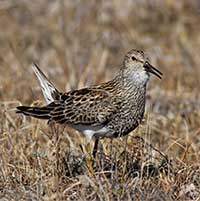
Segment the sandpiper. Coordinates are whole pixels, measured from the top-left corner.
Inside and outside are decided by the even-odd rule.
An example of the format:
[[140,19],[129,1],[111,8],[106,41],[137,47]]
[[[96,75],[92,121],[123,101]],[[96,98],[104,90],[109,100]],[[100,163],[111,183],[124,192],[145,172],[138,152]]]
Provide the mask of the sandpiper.
[[146,88],[151,73],[162,79],[162,73],[148,62],[147,58],[143,51],[133,49],[126,54],[119,71],[113,79],[109,81],[96,86],[71,91],[62,93],[58,91],[39,68],[37,65],[32,66],[38,78],[45,98],[47,102],[47,105],[40,107],[18,106],[16,112],[19,113],[41,119],[45,119],[49,122],[54,122],[67,125],[81,132],[90,139],[94,139],[93,155],[96,156],[99,138],[108,137],[110,138],[124,136],[128,134],[138,126],[143,118],[145,110]]

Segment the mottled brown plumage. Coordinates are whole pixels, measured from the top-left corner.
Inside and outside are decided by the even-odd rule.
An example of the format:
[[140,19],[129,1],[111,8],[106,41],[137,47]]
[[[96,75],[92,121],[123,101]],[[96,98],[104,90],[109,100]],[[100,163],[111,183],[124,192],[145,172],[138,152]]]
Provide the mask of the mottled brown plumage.
[[45,119],[59,123],[68,125],[80,131],[90,138],[98,139],[101,137],[116,137],[126,135],[136,128],[142,120],[145,109],[145,104],[146,86],[151,73],[161,78],[162,73],[152,66],[147,61],[143,52],[136,50],[131,50],[126,54],[121,67],[114,79],[100,85],[89,88],[85,88],[64,93],[60,93],[50,82],[37,66],[33,68],[39,80],[46,100],[49,104],[43,107],[31,107],[21,106],[17,107],[17,113],[21,113],[38,118]]

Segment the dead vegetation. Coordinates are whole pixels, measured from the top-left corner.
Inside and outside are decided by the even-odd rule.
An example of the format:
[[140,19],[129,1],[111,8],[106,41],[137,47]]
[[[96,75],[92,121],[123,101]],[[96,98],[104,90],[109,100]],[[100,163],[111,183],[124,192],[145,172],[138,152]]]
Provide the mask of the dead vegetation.
[[[9,0],[0,2],[0,122],[0,194],[1,200],[149,200],[200,200],[200,105],[200,59],[199,55],[200,49],[199,2],[194,0],[186,1],[145,1],[69,1],[65,0],[57,1],[45,0],[41,1]],[[42,104],[44,100],[36,79],[32,73],[31,64],[36,61],[56,86],[63,91],[99,83],[111,78],[118,68],[124,53],[133,48],[142,49],[149,53],[152,63],[164,73],[163,81],[152,79],[149,86],[145,122],[127,138],[115,139],[112,142],[108,139],[102,140],[97,159],[93,160],[90,156],[90,151],[81,135],[71,129],[53,125],[50,127],[42,121],[23,117],[15,114],[14,109],[18,104]]]

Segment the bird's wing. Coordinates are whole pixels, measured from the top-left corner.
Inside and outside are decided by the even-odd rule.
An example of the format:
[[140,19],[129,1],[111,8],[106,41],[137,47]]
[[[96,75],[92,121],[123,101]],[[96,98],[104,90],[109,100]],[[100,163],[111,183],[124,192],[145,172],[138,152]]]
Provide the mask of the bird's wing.
[[33,69],[39,81],[43,94],[45,99],[48,104],[56,100],[56,99],[59,95],[59,92],[54,86],[47,78],[43,72],[42,72],[38,66],[39,65],[34,64],[33,67]]
[[[101,89],[89,88],[85,88],[83,89],[74,91],[62,94],[59,101],[54,102],[55,106],[53,110],[50,113],[51,118],[49,119],[59,123],[83,124],[87,124],[100,125],[104,124],[108,121],[109,117],[113,115],[117,110],[117,104],[114,104],[113,97],[110,93],[106,91]],[[52,103],[51,106],[52,108]]]

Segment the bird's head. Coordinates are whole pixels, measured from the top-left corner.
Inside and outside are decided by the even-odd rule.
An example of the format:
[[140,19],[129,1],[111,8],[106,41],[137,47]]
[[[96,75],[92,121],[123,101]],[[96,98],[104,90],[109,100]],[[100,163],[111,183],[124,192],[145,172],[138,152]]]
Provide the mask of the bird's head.
[[149,79],[150,75],[150,74],[154,74],[156,76],[161,79],[162,77],[162,73],[157,69],[151,65],[147,59],[147,58],[143,51],[133,49],[130,51],[125,55],[122,68],[127,76],[137,82],[140,82],[146,84]]

